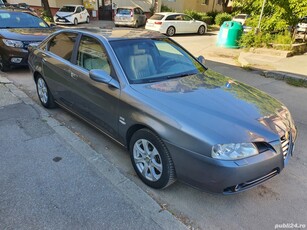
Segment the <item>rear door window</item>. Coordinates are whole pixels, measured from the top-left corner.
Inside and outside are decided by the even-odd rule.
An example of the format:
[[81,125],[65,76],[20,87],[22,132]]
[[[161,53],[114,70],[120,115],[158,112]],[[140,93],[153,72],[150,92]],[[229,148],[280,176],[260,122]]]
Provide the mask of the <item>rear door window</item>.
[[70,61],[72,55],[75,42],[78,35],[75,33],[61,33],[57,35],[49,42],[49,46],[48,48],[49,52],[50,52],[66,60]]

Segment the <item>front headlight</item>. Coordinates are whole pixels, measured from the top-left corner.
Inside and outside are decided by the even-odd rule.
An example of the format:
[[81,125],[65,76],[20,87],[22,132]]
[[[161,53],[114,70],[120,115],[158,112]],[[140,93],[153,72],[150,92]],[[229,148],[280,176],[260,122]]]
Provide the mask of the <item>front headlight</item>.
[[6,39],[2,39],[5,45],[11,47],[22,48],[24,46],[22,42],[21,41],[13,40]]
[[213,159],[214,158],[224,160],[236,160],[256,155],[259,153],[257,148],[256,147],[253,143],[244,143],[236,144],[232,143],[230,144],[218,144],[213,146],[211,155]]

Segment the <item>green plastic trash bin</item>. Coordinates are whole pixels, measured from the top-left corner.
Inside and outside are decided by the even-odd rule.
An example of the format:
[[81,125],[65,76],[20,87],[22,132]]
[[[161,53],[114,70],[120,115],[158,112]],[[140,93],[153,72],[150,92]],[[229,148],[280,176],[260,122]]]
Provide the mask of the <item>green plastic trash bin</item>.
[[229,48],[239,48],[239,46],[238,41],[239,41],[243,31],[243,27],[241,23],[233,21],[225,21],[222,25],[218,34],[218,38],[217,45],[218,46]]

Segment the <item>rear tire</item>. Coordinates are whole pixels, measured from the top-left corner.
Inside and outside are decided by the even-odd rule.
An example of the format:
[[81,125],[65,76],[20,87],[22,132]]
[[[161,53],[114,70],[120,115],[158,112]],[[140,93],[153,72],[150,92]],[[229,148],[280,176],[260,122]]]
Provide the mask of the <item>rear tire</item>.
[[139,130],[134,133],[130,141],[129,150],[132,164],[137,174],[142,181],[149,186],[153,188],[160,189],[165,188],[175,182],[175,170],[174,165],[169,152],[167,148],[164,143],[159,136],[150,130],[145,128]]
[[206,27],[202,25],[201,25],[198,30],[198,34],[200,35],[204,35],[207,31],[206,32]]
[[138,21],[136,21],[134,27],[137,28],[139,27],[139,25]]
[[171,36],[175,35],[176,31],[176,29],[172,26],[171,26],[167,29],[166,33],[167,35],[171,37]]
[[46,82],[42,76],[38,76],[36,80],[36,87],[38,96],[41,103],[45,108],[52,108],[56,107],[56,104],[54,103],[54,99],[48,87]]

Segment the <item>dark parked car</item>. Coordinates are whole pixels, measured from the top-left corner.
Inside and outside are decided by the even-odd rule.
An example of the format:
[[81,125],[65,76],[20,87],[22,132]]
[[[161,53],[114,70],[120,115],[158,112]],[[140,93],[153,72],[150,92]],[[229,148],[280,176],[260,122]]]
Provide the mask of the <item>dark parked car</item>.
[[27,48],[30,43],[39,43],[50,34],[55,31],[51,29],[48,24],[38,17],[30,10],[25,9],[17,8],[13,6],[6,7],[0,8],[0,70],[5,71],[9,70],[11,66],[26,66],[27,64],[28,51]]
[[165,188],[177,179],[194,186],[213,192],[228,194],[242,191],[259,184],[280,173],[285,166],[292,152],[296,138],[296,129],[290,113],[283,104],[266,94],[252,87],[226,77],[206,68],[203,64],[201,56],[198,60],[172,40],[156,32],[140,30],[121,30],[82,29],[78,30],[64,30],[55,33],[37,47],[30,47],[29,65],[35,81],[39,98],[43,106],[49,108],[59,105],[80,117],[124,146],[129,150],[134,169],[143,182],[154,188]]

